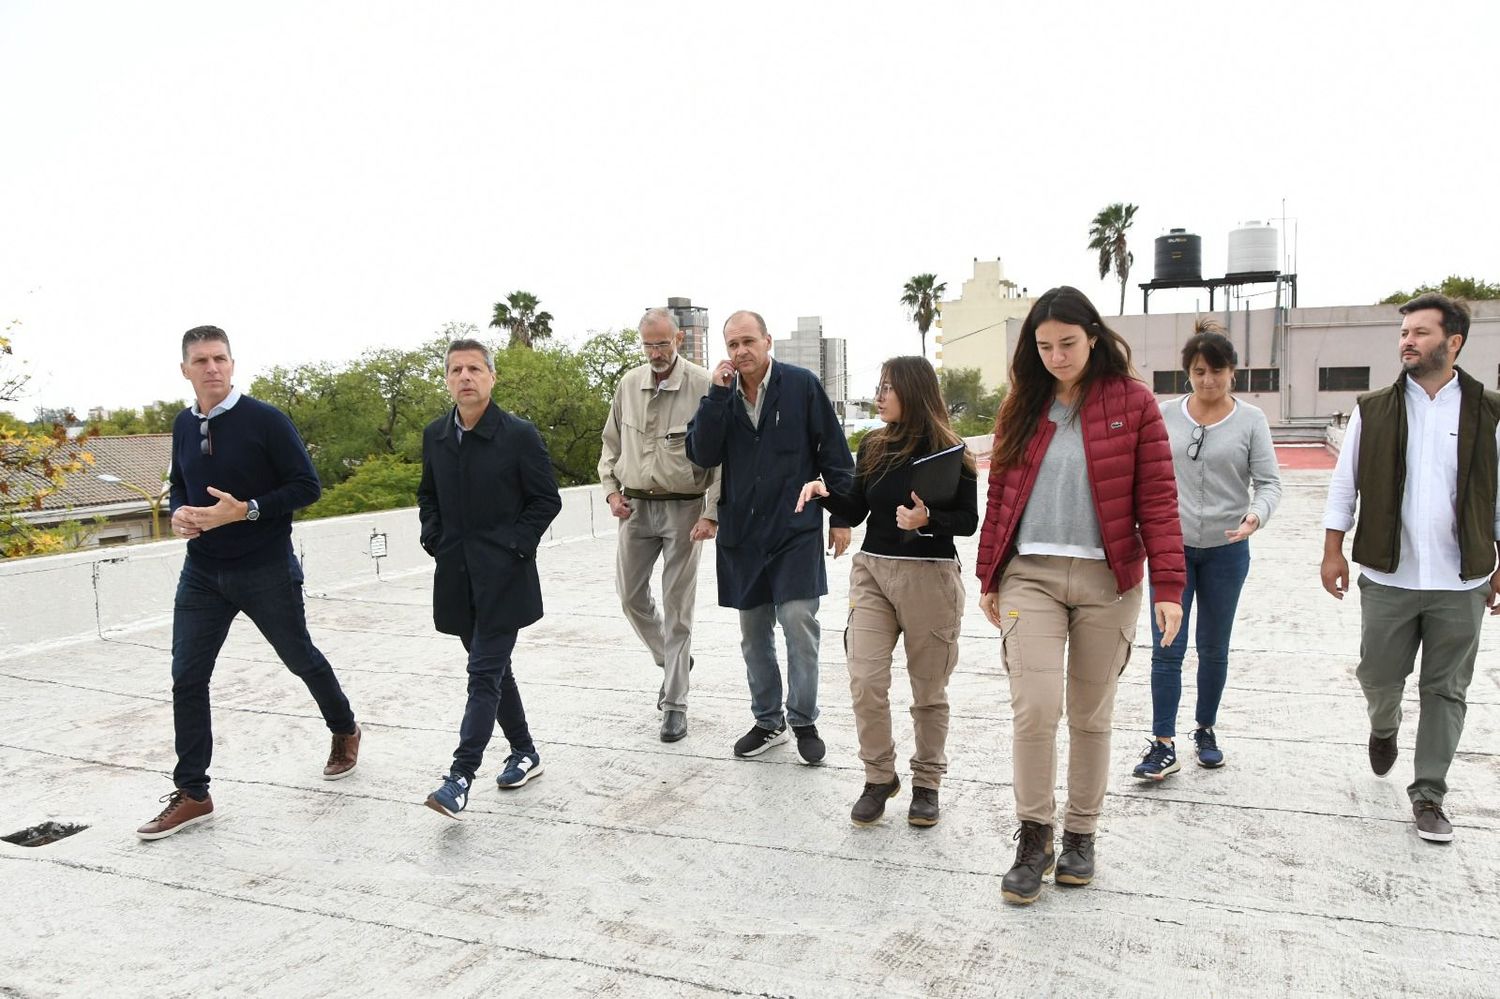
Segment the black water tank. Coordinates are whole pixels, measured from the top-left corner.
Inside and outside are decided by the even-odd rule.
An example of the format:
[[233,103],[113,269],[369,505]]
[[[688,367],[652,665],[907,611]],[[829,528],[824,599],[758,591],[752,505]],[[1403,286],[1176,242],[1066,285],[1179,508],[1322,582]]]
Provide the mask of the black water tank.
[[1155,243],[1155,262],[1154,279],[1158,281],[1192,281],[1201,280],[1201,240],[1199,236],[1187,233],[1185,229],[1174,228],[1166,235],[1157,237]]

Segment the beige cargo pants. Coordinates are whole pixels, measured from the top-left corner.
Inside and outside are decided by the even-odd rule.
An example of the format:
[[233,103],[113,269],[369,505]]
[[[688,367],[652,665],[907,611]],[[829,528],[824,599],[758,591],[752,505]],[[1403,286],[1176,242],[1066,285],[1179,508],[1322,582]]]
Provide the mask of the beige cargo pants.
[[1013,779],[1018,819],[1047,824],[1054,823],[1058,727],[1065,710],[1069,730],[1068,793],[1063,829],[1078,833],[1095,833],[1108,781],[1112,717],[1118,678],[1129,658],[1142,598],[1141,586],[1118,595],[1115,576],[1105,560],[1035,555],[1014,557],[1002,574],[998,592],[1005,667],[1009,675],[1013,718]]
[[850,612],[846,637],[846,650],[855,723],[867,782],[887,783],[895,778],[895,751],[889,700],[893,652],[897,638],[903,639],[911,688],[915,751],[911,758],[912,782],[917,786],[937,789],[947,768],[945,749],[949,718],[946,688],[958,658],[957,639],[963,612],[964,592],[958,562],[883,558],[859,552],[853,559],[850,583]]

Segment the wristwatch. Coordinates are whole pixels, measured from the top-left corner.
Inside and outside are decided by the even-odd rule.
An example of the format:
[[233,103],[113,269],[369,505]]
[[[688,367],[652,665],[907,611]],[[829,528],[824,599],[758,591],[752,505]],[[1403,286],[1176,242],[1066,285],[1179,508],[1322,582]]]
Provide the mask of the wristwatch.
[[247,521],[257,521],[260,516],[260,511],[258,503],[255,499],[248,500],[248,507],[246,517]]

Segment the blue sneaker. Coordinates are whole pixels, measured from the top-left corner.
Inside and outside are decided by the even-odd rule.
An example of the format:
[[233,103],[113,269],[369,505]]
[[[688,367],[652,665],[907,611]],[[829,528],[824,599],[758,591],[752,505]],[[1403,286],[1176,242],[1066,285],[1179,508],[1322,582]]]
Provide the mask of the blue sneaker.
[[1215,733],[1212,728],[1200,728],[1195,730],[1192,737],[1196,745],[1196,751],[1199,765],[1206,768],[1217,768],[1224,765],[1224,755],[1217,745]]
[[455,772],[450,772],[444,779],[442,786],[428,796],[425,803],[430,808],[454,819],[459,819],[468,802],[470,780]]
[[1181,770],[1175,752],[1175,746],[1152,739],[1149,748],[1138,765],[1134,768],[1133,775],[1137,779],[1159,781]]
[[497,784],[500,789],[514,789],[523,786],[531,780],[541,775],[543,769],[539,754],[534,751],[530,753],[512,753],[507,759],[503,770],[497,777]]

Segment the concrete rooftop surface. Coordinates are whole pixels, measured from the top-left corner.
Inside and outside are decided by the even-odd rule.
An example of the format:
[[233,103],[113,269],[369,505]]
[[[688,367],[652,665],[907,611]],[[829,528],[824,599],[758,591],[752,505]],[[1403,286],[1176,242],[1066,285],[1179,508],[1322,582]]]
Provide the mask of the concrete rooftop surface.
[[[337,670],[365,731],[358,772],[337,783],[319,779],[329,739],[311,698],[242,616],[232,629],[214,683],[216,820],[150,844],[133,835],[171,788],[170,599],[183,549],[175,542],[0,566],[0,836],[51,820],[88,827],[49,846],[0,845],[0,997],[249,995],[636,996],[1493,996],[1500,992],[1500,624],[1487,622],[1447,804],[1457,839],[1443,847],[1416,838],[1406,797],[1417,706],[1413,682],[1395,770],[1382,780],[1368,770],[1364,702],[1354,677],[1359,643],[1358,591],[1336,604],[1317,583],[1326,470],[1288,470],[1282,510],[1253,541],[1254,562],[1240,609],[1218,731],[1229,765],[1213,772],[1191,765],[1159,786],[1129,778],[1150,727],[1149,634],[1143,621],[1117,700],[1112,778],[1098,840],[1098,878],[1086,889],[1048,886],[1030,908],[1003,904],[999,884],[1014,855],[1009,700],[998,637],[977,609],[973,538],[960,545],[968,588],[939,825],[909,827],[910,697],[899,649],[892,698],[904,788],[877,827],[855,828],[847,815],[862,786],[842,651],[849,557],[833,562],[822,612],[821,730],[830,749],[824,766],[802,766],[791,743],[746,762],[729,751],[751,722],[735,612],[717,607],[712,544],[702,551],[688,737],[670,746],[657,740],[657,670],[621,616],[613,586],[614,538],[585,490],[570,501],[594,512],[578,539],[549,541],[540,553],[547,617],[522,633],[514,664],[546,773],[522,790],[499,792],[493,778],[506,749],[498,734],[461,822],[422,807],[450,760],[466,693],[462,646],[431,629],[430,566],[415,548],[415,510],[299,525],[312,634]],[[387,532],[392,554],[378,569],[363,547],[373,531]],[[1190,652],[1179,728],[1190,731],[1195,676]]]

